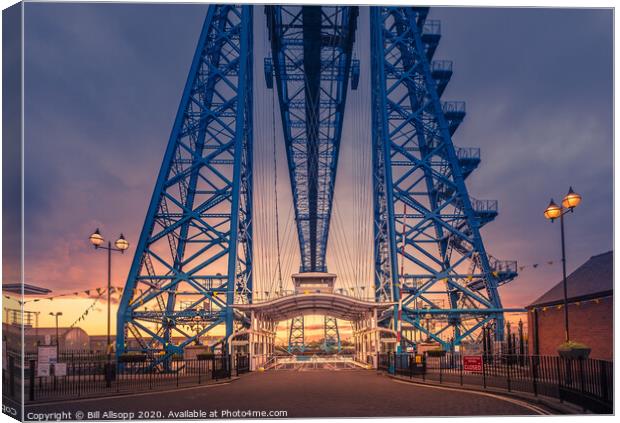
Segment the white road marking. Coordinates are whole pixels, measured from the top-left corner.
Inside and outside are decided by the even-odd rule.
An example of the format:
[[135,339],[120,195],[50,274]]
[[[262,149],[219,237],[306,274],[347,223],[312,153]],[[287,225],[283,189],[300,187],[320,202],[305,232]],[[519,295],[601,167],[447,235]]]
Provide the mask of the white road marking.
[[457,391],[457,392],[473,394],[490,397],[518,405],[531,410],[538,414],[545,415],[551,415],[551,413],[541,408],[523,401],[490,393],[477,391],[471,391],[464,389],[430,385],[419,383],[399,380],[392,378],[394,382],[403,384],[414,385],[442,390]]

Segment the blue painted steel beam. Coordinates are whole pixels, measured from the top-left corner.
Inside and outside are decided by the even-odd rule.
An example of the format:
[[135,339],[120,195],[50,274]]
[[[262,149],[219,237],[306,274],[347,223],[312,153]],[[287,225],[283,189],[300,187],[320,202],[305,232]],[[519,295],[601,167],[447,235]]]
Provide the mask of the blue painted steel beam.
[[252,301],[252,6],[211,5],[206,16],[160,171],[158,176],[118,311],[116,354],[132,351],[144,351],[153,357],[152,365],[167,364],[171,356],[182,351],[188,344],[199,342],[201,336],[221,326],[225,328],[220,344],[232,333],[234,324],[248,325],[244,316],[233,314],[232,303]]
[[371,25],[374,215],[375,253],[375,299],[400,303],[390,316],[384,315],[384,324],[389,324],[398,330],[400,320],[408,321],[421,331],[426,332],[419,322],[421,315],[438,316],[436,328],[428,335],[448,348],[470,337],[486,320],[495,321],[496,339],[503,338],[503,309],[497,287],[516,277],[516,262],[500,262],[486,253],[479,229],[497,215],[497,202],[475,200],[469,196],[464,179],[478,164],[480,157],[455,148],[451,137],[466,113],[463,102],[441,102],[439,96],[451,74],[451,66],[431,66],[430,62],[440,39],[440,22],[426,20],[426,12],[419,8],[371,7]]
[[[349,78],[351,73],[352,51],[358,13],[358,7],[300,6],[265,6],[272,50],[271,59],[266,66],[274,70],[283,127],[302,260],[301,272],[326,271],[325,260],[343,119]],[[266,75],[268,87],[270,77]]]

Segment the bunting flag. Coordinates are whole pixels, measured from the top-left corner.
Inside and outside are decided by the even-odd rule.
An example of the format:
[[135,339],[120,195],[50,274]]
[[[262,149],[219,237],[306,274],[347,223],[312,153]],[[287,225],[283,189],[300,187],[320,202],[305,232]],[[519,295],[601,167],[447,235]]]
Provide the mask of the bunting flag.
[[[588,300],[583,300],[572,302],[569,303],[569,307],[572,304],[579,307],[583,304],[592,303],[596,304],[600,304],[603,299],[608,297],[603,297],[605,298],[596,298]],[[554,308],[558,310],[562,310],[564,308],[563,304],[559,304],[554,307],[553,306],[535,307],[532,308],[533,311],[537,311],[539,310],[543,312],[547,312],[550,308],[552,309]]]
[[562,261],[560,260],[546,260],[548,261],[543,261],[535,263],[524,265],[522,265],[518,266],[519,273],[520,272],[529,268],[534,269],[538,269],[541,265],[544,266],[551,266],[560,262]]
[[77,324],[78,323],[84,320],[85,320],[86,316],[88,316],[89,312],[93,310],[97,303],[101,298],[103,294],[106,291],[102,291],[102,293],[98,296],[100,297],[95,298],[93,302],[70,326],[70,328],[74,328]]
[[[107,291],[107,287],[98,287],[100,288],[86,289],[88,290],[70,292],[57,294],[43,297],[39,297],[26,300],[19,300],[20,296],[18,295],[13,296],[4,294],[4,298],[17,301],[21,305],[37,302],[44,301],[53,301],[54,299],[58,299],[68,297],[78,297],[81,295],[86,295],[86,297],[90,297],[94,290],[98,297],[103,296]],[[114,294],[117,293],[121,295],[123,291],[123,287],[110,287],[110,294]]]

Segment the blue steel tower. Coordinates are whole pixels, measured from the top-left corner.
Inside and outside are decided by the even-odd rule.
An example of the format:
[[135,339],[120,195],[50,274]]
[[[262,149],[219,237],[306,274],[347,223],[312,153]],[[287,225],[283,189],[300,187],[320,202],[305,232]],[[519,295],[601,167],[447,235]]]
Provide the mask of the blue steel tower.
[[[440,38],[440,22],[426,19],[429,8],[371,7],[371,14],[372,141],[374,202],[375,296],[377,301],[396,301],[399,305],[383,320],[400,334],[404,323],[447,348],[473,337],[481,327],[493,324],[497,340],[503,339],[503,309],[497,287],[516,277],[516,263],[496,260],[486,252],[479,229],[497,216],[497,202],[477,200],[470,196],[464,181],[479,163],[479,151],[454,147],[452,136],[465,116],[464,102],[444,102],[439,98],[452,74],[451,62],[432,60]],[[422,319],[433,319],[434,329],[425,325]],[[401,344],[414,343],[412,339],[401,339]]]
[[[118,311],[117,354],[134,350],[144,351],[151,356],[155,365],[168,359],[209,332],[219,334],[221,344],[232,334],[235,322],[245,324],[244,320],[233,313],[232,303],[252,301],[252,6],[212,5],[208,10],[155,187]],[[197,323],[200,329],[191,331],[187,328]],[[136,340],[129,343],[129,335]]]
[[[294,6],[267,6],[266,11],[272,54],[265,62],[265,75],[268,88],[273,88],[273,73],[276,82],[285,142],[301,256],[301,273],[327,271],[325,259],[328,239],[345,105],[352,65],[352,50],[357,22],[358,7]],[[303,350],[303,317],[292,319],[289,343],[289,351]],[[334,337],[335,318],[325,317],[325,339]]]

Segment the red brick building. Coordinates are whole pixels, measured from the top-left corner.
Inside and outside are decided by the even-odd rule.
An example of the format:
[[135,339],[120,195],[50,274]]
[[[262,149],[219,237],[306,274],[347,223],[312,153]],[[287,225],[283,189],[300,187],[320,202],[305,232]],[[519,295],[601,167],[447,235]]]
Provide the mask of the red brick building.
[[[587,345],[592,349],[590,358],[613,361],[613,251],[592,257],[567,277],[567,289],[570,339]],[[561,281],[527,307],[529,331],[529,349],[533,354],[548,355],[557,355],[557,348],[564,340],[563,286]]]

